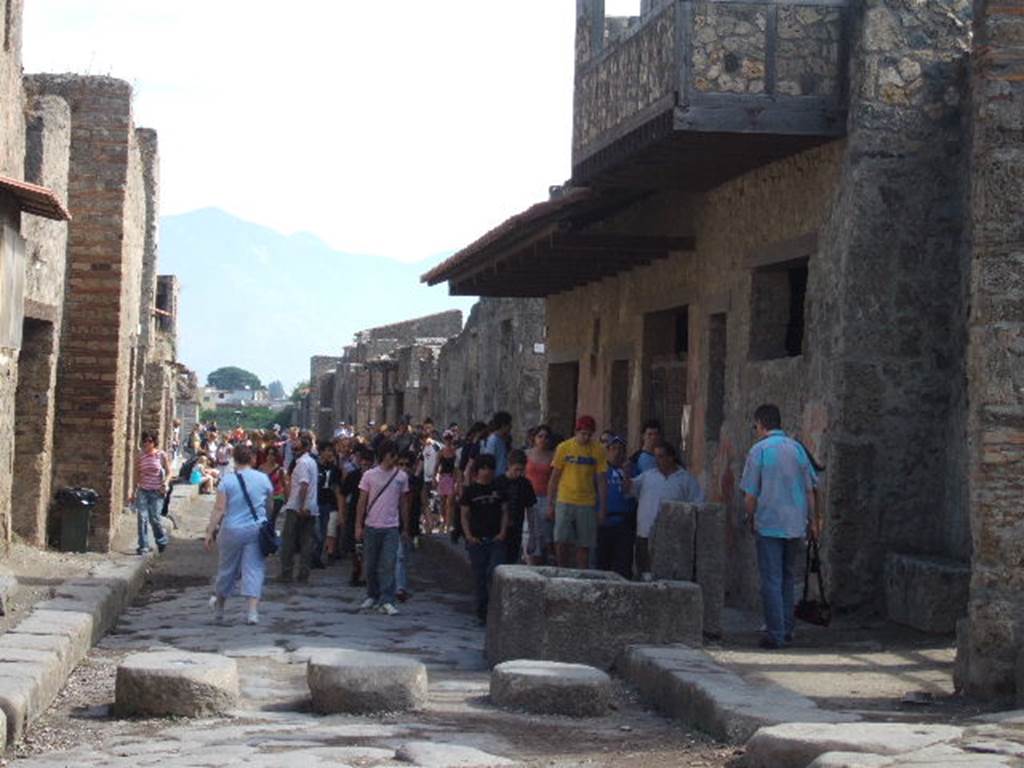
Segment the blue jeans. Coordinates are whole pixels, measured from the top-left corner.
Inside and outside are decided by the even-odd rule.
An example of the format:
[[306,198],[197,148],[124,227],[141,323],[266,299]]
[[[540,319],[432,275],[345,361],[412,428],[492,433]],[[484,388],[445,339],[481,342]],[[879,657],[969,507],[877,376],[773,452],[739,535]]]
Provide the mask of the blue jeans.
[[411,556],[412,544],[404,539],[400,539],[397,555],[395,575],[397,591],[408,592],[408,566]]
[[495,568],[505,563],[506,546],[505,542],[492,539],[481,539],[479,544],[466,544],[476,585],[476,608],[478,619],[486,620],[489,603],[489,592],[490,584]]
[[148,490],[139,488],[135,498],[135,508],[137,516],[138,530],[138,549],[143,550],[148,549],[148,526],[152,526],[154,536],[157,546],[162,548],[169,542],[161,522],[161,513],[164,496],[160,490]]
[[399,528],[377,528],[367,527],[364,532],[364,553],[365,575],[367,586],[367,596],[382,604],[395,602],[396,585],[395,580],[397,555],[400,541]]
[[791,636],[794,626],[794,592],[796,585],[796,570],[802,546],[802,538],[780,538],[768,537],[757,534],[756,539],[764,617],[768,638],[779,646],[785,642],[787,636]]

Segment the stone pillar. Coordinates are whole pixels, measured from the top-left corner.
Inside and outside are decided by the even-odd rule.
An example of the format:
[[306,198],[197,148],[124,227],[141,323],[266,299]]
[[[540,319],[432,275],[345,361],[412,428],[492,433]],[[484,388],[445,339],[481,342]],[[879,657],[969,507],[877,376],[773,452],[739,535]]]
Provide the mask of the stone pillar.
[[[830,593],[840,607],[881,603],[885,556],[889,552],[967,557],[966,511],[946,489],[962,476],[962,456],[953,453],[962,440],[955,409],[962,400],[965,304],[963,231],[966,163],[962,131],[970,23],[967,3],[870,2],[853,5],[857,12],[852,40],[848,132],[836,199],[820,238],[820,262],[828,271],[808,288],[818,316],[836,318],[835,333],[823,334],[811,365],[823,367],[811,380],[826,382],[823,391],[829,393],[827,439],[827,520],[824,542]],[[947,536],[959,529],[960,541]]]
[[[29,544],[44,545],[46,538],[47,514],[51,501],[52,453],[55,424],[55,391],[66,261],[68,224],[23,213],[20,230],[26,242],[25,320],[15,404],[15,449],[12,492],[13,531]],[[25,172],[27,181],[52,189],[61,200],[67,199],[70,140],[70,112],[66,101],[54,95],[30,99],[26,113],[26,147]]]
[[976,0],[973,87],[971,310],[967,364],[969,401],[968,429],[971,529],[974,545],[968,621],[961,627],[957,683],[965,693],[989,699],[1014,694],[1016,657],[1024,644],[1024,483],[1024,299],[1020,279],[1024,253],[1024,133],[1024,18],[1017,4]]

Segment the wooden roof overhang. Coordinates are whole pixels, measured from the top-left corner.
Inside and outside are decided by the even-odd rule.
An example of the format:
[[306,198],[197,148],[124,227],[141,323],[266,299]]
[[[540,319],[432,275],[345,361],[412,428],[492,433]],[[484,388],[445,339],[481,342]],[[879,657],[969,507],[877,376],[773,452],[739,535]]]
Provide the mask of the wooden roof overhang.
[[21,211],[45,218],[58,221],[70,221],[72,217],[64,205],[52,190],[44,187],[4,176],[0,176],[0,192],[8,194],[15,200],[18,207]]
[[644,197],[647,193],[598,192],[577,188],[558,198],[538,204],[509,219],[423,276],[422,281],[432,285],[447,281],[451,295],[518,297],[543,297],[559,293],[648,264],[673,252],[694,250],[693,237],[631,235],[597,232],[585,228]]

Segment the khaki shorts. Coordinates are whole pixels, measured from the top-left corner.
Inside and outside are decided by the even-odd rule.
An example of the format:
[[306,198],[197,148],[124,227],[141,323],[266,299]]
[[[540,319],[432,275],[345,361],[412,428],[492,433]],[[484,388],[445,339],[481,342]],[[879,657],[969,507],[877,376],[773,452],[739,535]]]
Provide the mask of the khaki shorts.
[[597,509],[592,506],[583,506],[556,502],[555,512],[554,535],[554,543],[566,543],[573,544],[578,547],[592,548],[596,547],[597,533]]

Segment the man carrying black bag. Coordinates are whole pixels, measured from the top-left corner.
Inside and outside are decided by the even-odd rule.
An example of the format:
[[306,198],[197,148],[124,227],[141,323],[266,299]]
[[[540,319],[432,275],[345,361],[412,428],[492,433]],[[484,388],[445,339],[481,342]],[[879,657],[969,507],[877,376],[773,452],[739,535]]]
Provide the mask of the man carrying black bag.
[[780,411],[776,405],[766,404],[757,408],[754,415],[754,430],[757,440],[749,452],[740,485],[744,493],[747,521],[755,535],[766,633],[759,643],[763,649],[778,649],[792,640],[794,624],[794,594],[797,566],[805,535],[817,539],[814,490],[817,477],[806,450],[782,431]]

